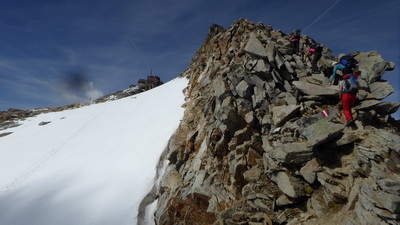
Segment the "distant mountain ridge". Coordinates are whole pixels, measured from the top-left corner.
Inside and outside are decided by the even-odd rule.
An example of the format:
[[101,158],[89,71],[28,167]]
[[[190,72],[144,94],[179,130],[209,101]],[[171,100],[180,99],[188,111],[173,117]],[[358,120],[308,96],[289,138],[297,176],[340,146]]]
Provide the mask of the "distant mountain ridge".
[[[394,63],[384,61],[377,52],[355,53],[361,75],[358,79],[362,87],[358,94],[358,102],[355,108],[356,124],[354,128],[345,126],[336,86],[328,86],[328,77],[332,70],[332,62],[338,60],[326,46],[318,66],[324,73],[311,75],[311,61],[302,54],[292,54],[288,35],[263,24],[256,24],[241,18],[227,29],[217,25],[212,25],[204,43],[195,54],[190,65],[180,76],[189,78],[185,115],[180,126],[168,145],[168,165],[152,196],[159,196],[155,218],[156,224],[212,224],[216,225],[235,224],[398,224],[400,220],[400,125],[390,115],[398,110],[400,102],[381,102],[394,91],[393,87],[381,78],[384,72],[394,69]],[[305,51],[313,39],[303,35],[300,48]]]

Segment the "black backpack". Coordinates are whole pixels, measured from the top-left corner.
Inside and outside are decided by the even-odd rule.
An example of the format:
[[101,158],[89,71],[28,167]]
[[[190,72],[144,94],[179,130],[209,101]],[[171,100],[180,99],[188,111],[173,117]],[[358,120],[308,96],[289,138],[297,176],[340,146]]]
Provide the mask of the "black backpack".
[[358,62],[353,56],[349,55],[346,55],[342,57],[341,58],[339,62],[339,63],[343,65],[347,68],[352,68],[356,67],[356,66]]

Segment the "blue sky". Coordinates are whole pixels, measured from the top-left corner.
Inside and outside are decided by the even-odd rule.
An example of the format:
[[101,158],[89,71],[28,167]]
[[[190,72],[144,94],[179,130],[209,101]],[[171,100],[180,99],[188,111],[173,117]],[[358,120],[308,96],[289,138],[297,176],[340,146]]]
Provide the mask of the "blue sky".
[[[176,77],[187,68],[195,52],[204,41],[210,26],[214,23],[227,28],[239,18],[245,18],[257,23],[271,24],[273,28],[288,33],[297,28],[301,28],[304,34],[329,47],[335,55],[357,51],[366,51],[377,50],[385,60],[396,62],[396,70],[385,73],[383,79],[388,80],[396,90],[400,90],[399,54],[400,32],[400,1],[396,0],[303,0],[299,1],[287,0],[223,0],[219,1],[203,0],[180,1],[175,0],[46,0],[0,0],[0,112],[10,108],[29,109],[39,107],[60,106],[79,101],[87,101],[90,96],[94,97],[107,94],[128,88],[130,84],[136,84],[138,79],[146,77],[151,71],[166,82]],[[78,83],[91,93],[71,92],[70,85]],[[400,94],[396,92],[385,100],[400,102]],[[400,118],[397,112],[396,118]]]

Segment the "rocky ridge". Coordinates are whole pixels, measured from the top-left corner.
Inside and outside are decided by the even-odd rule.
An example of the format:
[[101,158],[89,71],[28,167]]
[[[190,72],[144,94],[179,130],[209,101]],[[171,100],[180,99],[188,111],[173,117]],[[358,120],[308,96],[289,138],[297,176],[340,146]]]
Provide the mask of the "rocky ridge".
[[[159,199],[155,216],[156,224],[212,224],[216,225],[265,224],[400,224],[400,150],[399,121],[395,121],[390,115],[399,109],[400,103],[380,101],[395,91],[393,87],[382,79],[383,72],[394,69],[394,63],[384,61],[377,52],[355,53],[361,75],[358,79],[362,87],[358,94],[358,102],[353,114],[358,118],[354,127],[345,127],[340,107],[337,86],[327,86],[331,63],[337,59],[328,48],[324,47],[323,56],[318,65],[324,73],[310,75],[311,67],[310,59],[301,54],[292,54],[288,35],[271,27],[240,19],[227,29],[213,24],[204,43],[195,54],[189,67],[180,76],[189,78],[189,85],[185,92],[187,97],[185,115],[178,129],[170,141],[165,153],[168,162],[150,196]],[[307,49],[312,38],[304,36],[300,48]],[[324,116],[320,113],[324,110],[330,115]]]

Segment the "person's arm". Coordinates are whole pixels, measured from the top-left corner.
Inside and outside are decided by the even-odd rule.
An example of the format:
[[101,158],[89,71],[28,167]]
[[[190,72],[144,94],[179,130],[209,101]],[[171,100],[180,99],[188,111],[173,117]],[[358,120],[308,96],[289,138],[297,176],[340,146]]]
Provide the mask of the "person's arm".
[[333,84],[333,82],[335,78],[337,69],[338,69],[338,64],[334,66],[332,75],[331,75],[330,79],[329,79],[332,84]]

